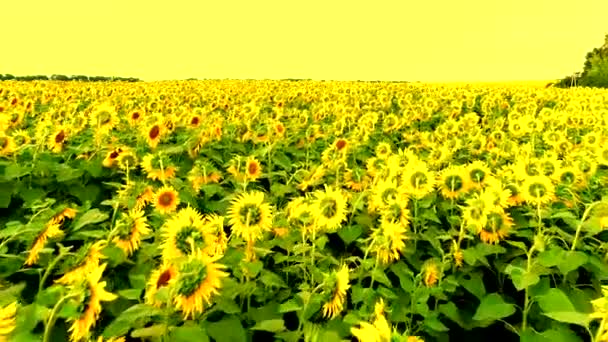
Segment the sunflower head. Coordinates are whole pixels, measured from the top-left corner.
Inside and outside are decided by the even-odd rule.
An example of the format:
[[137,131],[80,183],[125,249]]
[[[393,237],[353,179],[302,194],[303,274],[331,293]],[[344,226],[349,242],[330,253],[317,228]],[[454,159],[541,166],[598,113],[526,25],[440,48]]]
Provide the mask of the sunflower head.
[[232,233],[248,242],[255,241],[262,237],[263,233],[270,230],[272,223],[272,213],[270,205],[264,202],[264,194],[260,192],[249,192],[238,196],[233,200],[228,211],[229,224],[232,224]]
[[179,195],[175,189],[170,186],[165,186],[155,191],[153,202],[155,207],[159,212],[163,214],[167,214],[175,211],[180,202]]

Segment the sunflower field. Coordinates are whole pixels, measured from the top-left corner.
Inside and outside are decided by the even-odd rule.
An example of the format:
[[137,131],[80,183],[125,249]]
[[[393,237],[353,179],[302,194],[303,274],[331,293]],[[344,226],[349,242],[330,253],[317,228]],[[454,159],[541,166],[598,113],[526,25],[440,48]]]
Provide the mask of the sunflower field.
[[567,90],[526,86],[436,85],[406,83],[293,81],[223,81],[138,82],[134,83],[0,82],[0,341],[218,341],[328,341],[485,341],[492,338],[528,341],[608,341],[608,91],[580,88]]

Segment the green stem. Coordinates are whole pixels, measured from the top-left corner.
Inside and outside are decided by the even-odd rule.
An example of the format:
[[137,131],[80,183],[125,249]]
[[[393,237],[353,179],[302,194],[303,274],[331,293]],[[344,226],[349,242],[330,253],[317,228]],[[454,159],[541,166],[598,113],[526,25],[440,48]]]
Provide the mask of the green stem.
[[576,230],[574,239],[571,247],[571,251],[575,251],[576,245],[580,236],[580,234],[583,224],[587,218],[592,208],[596,205],[600,203],[599,201],[593,203],[587,207],[583,214],[582,218],[578,225]]
[[56,303],[51,312],[49,315],[48,319],[45,323],[45,326],[43,338],[42,342],[49,342],[51,330],[56,320],[56,316],[57,312],[65,301],[68,299],[79,296],[77,295],[79,294],[70,294],[72,295],[67,295],[63,297]]
[[[38,292],[39,293],[41,292],[47,279],[51,272],[51,271],[55,266],[67,253],[65,253],[63,247],[60,251],[59,255],[51,261],[51,262],[46,269],[39,283]],[[66,251],[72,248],[70,247],[65,249],[65,252]]]

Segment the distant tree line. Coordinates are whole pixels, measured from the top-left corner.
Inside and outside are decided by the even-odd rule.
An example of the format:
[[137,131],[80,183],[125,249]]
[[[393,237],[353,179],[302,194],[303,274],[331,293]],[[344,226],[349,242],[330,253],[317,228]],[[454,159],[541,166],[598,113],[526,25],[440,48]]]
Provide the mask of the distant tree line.
[[604,45],[587,53],[582,72],[577,72],[560,80],[554,84],[554,86],[563,88],[576,86],[597,87],[608,88],[608,34],[606,34]]
[[25,81],[49,80],[56,81],[71,81],[94,82],[114,82],[118,81],[129,82],[138,82],[142,80],[132,77],[118,77],[96,76],[74,75],[69,76],[65,75],[54,74],[50,76],[44,75],[15,76],[11,74],[0,74],[0,81],[8,80]]

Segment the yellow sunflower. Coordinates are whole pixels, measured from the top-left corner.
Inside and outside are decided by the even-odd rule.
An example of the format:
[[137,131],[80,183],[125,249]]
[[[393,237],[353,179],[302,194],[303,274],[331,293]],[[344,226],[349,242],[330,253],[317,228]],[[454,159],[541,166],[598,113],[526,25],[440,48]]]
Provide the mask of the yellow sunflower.
[[16,324],[17,302],[15,301],[5,306],[0,308],[0,341],[4,342],[5,341],[9,341],[9,337],[15,328]]
[[165,186],[155,191],[153,202],[155,207],[160,213],[164,214],[168,214],[174,212],[177,208],[180,202],[178,193],[173,187],[169,186]]
[[156,148],[166,130],[165,126],[161,122],[157,122],[145,128],[143,132],[146,141],[149,147],[153,149]]
[[163,181],[173,179],[176,175],[178,168],[173,165],[169,159],[158,154],[147,154],[142,158],[141,165],[142,169],[146,172],[146,177],[149,179]]
[[175,279],[177,276],[177,267],[170,263],[165,260],[162,264],[151,273],[148,279],[146,290],[144,298],[146,303],[152,305],[156,307],[160,307],[163,303],[159,301],[156,297],[156,295],[160,289],[169,285],[171,280]]
[[349,281],[349,268],[344,264],[339,271],[332,272],[332,274],[328,276],[324,286],[325,290],[324,293],[327,299],[322,308],[323,315],[325,318],[332,319],[338,315],[343,310],[346,298],[346,291],[350,288]]
[[48,147],[52,152],[57,153],[63,150],[64,145],[66,142],[68,135],[68,130],[61,126],[56,129],[55,130],[53,134],[51,134],[49,138],[47,143]]
[[163,243],[161,244],[163,259],[171,262],[175,259],[187,256],[198,250],[207,255],[212,256],[215,248],[215,238],[206,229],[205,222],[201,214],[195,209],[190,207],[186,207],[178,211],[173,217],[166,221],[162,228]]
[[371,211],[381,210],[392,203],[403,200],[407,201],[407,196],[403,189],[401,189],[398,187],[396,182],[388,180],[378,180],[371,188],[371,195],[369,198],[368,209]]
[[476,194],[471,198],[466,200],[466,204],[462,211],[462,217],[466,225],[473,228],[477,230],[481,227],[485,226],[487,222],[487,216],[489,212],[489,203],[485,200],[478,195],[480,194]]
[[0,132],[0,156],[7,156],[11,154],[12,154],[15,149],[15,145],[14,140],[11,136],[4,135],[4,134]]
[[90,124],[91,127],[97,134],[104,135],[108,133],[118,124],[119,120],[115,107],[108,103],[105,103],[100,105],[95,108],[91,115]]
[[478,160],[476,160],[466,166],[468,180],[467,178],[467,183],[466,188],[473,189],[481,189],[485,185],[485,181],[493,174],[485,162]]
[[102,163],[103,167],[109,168],[113,167],[116,160],[119,156],[121,154],[122,150],[121,148],[117,148],[113,150],[109,152],[108,152]]
[[438,186],[441,194],[444,198],[449,199],[454,199],[458,198],[462,194],[467,192],[467,184],[466,177],[467,173],[464,167],[460,165],[456,166],[451,166],[441,171],[438,181]]
[[43,249],[48,239],[58,237],[63,235],[62,226],[66,217],[71,219],[75,217],[76,213],[74,209],[68,208],[55,215],[46,223],[45,227],[38,235],[35,239],[24,264],[26,266],[30,266],[34,264],[38,261],[40,251]]
[[228,277],[228,274],[222,270],[225,266],[215,263],[216,259],[209,258],[201,253],[194,253],[187,260],[179,265],[177,276],[170,280],[173,296],[173,302],[176,309],[182,311],[184,315],[184,319],[193,318],[204,311],[204,307],[211,304],[211,297],[215,294],[219,294],[218,290],[221,288],[222,278]]
[[77,319],[71,318],[67,320],[72,323],[69,329],[70,335],[71,342],[80,341],[87,338],[90,333],[91,329],[95,324],[102,310],[101,301],[113,301],[117,296],[105,290],[106,282],[99,282],[106,267],[106,263],[98,267],[90,273],[87,274],[85,278],[69,287],[70,293],[77,296],[73,301],[78,307],[78,311],[79,315]]
[[437,264],[434,260],[430,260],[425,262],[421,270],[423,278],[423,283],[428,287],[432,287],[436,285],[439,280],[441,276],[440,271]]
[[129,256],[138,249],[142,238],[151,232],[147,224],[147,220],[142,210],[132,210],[127,214],[121,212],[120,216],[115,225],[118,235],[112,240],[118,247],[124,251],[127,256]]
[[272,211],[270,205],[264,202],[264,194],[261,192],[249,192],[238,196],[233,200],[228,211],[229,224],[232,225],[231,232],[237,236],[248,242],[252,242],[262,237],[263,233],[270,230],[272,226]]
[[104,240],[99,240],[94,243],[87,248],[87,253],[81,262],[73,269],[69,271],[64,273],[61,278],[58,279],[54,282],[61,284],[68,284],[73,283],[80,279],[84,279],[86,275],[92,272],[97,269],[99,265],[101,260],[106,258],[102,251],[102,250],[108,243]]
[[498,209],[490,212],[487,216],[486,225],[478,229],[478,233],[481,240],[486,243],[492,244],[496,244],[502,240],[508,235],[511,230],[513,226],[513,221],[511,217],[506,213],[502,210]]
[[259,162],[255,157],[252,156],[248,157],[246,163],[245,174],[247,179],[253,181],[257,180],[261,175],[262,174],[262,170],[260,162]]
[[405,246],[406,234],[406,227],[398,222],[389,222],[383,221],[378,228],[373,228],[371,236],[373,243],[370,247],[370,250],[381,263],[386,265],[400,258],[400,253]]
[[325,186],[325,191],[318,191],[314,192],[313,211],[316,216],[315,219],[315,224],[318,229],[325,230],[329,232],[336,231],[341,225],[346,218],[347,210],[347,203],[346,199],[340,190]]
[[144,111],[140,109],[133,109],[128,115],[127,119],[131,127],[137,126],[142,120],[144,116]]
[[522,186],[522,197],[528,204],[536,206],[539,205],[547,204],[555,199],[555,188],[549,177],[538,175],[540,176],[527,177]]
[[402,184],[406,192],[410,194],[417,199],[421,199],[425,196],[433,191],[435,183],[435,173],[429,170],[427,164],[424,162],[417,162],[408,166],[402,176]]

